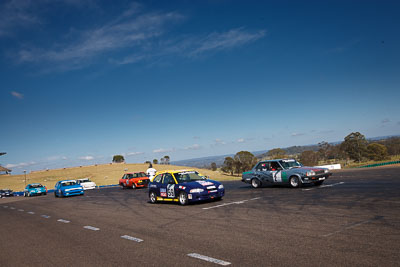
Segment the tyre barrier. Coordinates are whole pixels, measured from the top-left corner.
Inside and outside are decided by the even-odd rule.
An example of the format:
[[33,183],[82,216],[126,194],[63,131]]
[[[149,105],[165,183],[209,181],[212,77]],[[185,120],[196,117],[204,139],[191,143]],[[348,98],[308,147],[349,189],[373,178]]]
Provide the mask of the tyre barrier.
[[365,168],[376,167],[383,166],[387,165],[400,164],[400,160],[398,161],[385,162],[383,163],[371,164],[362,166],[354,167],[355,168]]

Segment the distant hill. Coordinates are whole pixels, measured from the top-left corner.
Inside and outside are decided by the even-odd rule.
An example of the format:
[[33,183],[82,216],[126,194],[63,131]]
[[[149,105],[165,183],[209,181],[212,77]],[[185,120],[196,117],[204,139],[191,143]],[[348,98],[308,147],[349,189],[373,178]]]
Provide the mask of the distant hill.
[[[192,167],[203,168],[209,168],[212,162],[216,163],[218,167],[222,165],[226,157],[233,157],[235,154],[228,154],[226,155],[212,156],[197,158],[190,159],[177,161],[172,161],[171,164],[175,165]],[[293,146],[285,148],[281,148],[289,155],[294,155],[299,154],[305,151],[311,150],[312,151],[318,151],[318,144],[311,144],[313,145],[297,146]],[[251,152],[259,159],[266,157],[269,150],[263,150],[259,151],[255,151]],[[372,141],[377,141],[386,139],[394,137],[399,137],[400,135],[394,135],[390,136],[386,136],[367,138],[367,140]],[[339,141],[335,142],[331,142],[328,144],[335,145],[339,144],[343,141]]]

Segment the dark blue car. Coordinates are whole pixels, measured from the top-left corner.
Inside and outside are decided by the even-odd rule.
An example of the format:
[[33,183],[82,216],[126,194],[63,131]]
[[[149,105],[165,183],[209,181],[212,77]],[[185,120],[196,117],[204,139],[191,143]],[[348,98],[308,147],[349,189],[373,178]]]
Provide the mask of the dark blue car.
[[179,202],[182,206],[192,202],[206,200],[220,200],[224,195],[224,186],[219,182],[207,179],[196,171],[190,170],[186,170],[182,171],[166,171],[158,172],[156,176],[149,185],[149,196],[151,204],[160,201]]
[[55,190],[54,193],[55,197],[62,197],[78,195],[82,195],[84,194],[84,190],[82,186],[78,184],[77,184],[75,180],[64,180],[62,181],[58,181],[55,186]]

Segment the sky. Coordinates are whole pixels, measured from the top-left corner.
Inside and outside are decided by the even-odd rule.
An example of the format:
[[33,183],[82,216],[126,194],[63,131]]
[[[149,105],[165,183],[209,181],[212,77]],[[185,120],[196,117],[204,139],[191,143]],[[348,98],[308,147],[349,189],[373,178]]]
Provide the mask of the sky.
[[168,155],[172,161],[216,155],[233,154],[242,150],[255,151],[283,147],[341,141],[351,132],[360,131],[366,138],[400,134],[400,33],[399,1],[231,1],[225,0],[181,1],[19,0],[2,0],[0,7],[0,152],[7,152],[0,160],[2,166],[12,169],[14,174],[35,170],[107,163],[111,162],[113,155],[123,155],[127,163],[141,163]]

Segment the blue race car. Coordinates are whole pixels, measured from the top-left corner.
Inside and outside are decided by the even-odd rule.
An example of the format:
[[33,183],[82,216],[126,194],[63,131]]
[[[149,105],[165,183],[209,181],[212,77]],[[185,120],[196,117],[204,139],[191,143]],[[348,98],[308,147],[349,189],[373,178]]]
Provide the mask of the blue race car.
[[77,184],[75,180],[61,180],[63,181],[58,181],[55,186],[55,190],[54,193],[55,197],[61,197],[77,195],[82,195],[84,194],[84,190],[82,186],[78,184]]
[[47,193],[47,188],[41,184],[39,183],[35,183],[31,184],[28,184],[24,190],[24,195],[25,197],[29,197],[37,195],[46,195]]
[[166,171],[158,172],[156,176],[149,185],[149,196],[151,204],[160,201],[179,202],[182,206],[192,202],[215,199],[213,200],[220,200],[224,195],[224,186],[219,182],[207,179],[196,171],[192,170],[185,170],[181,171]]

